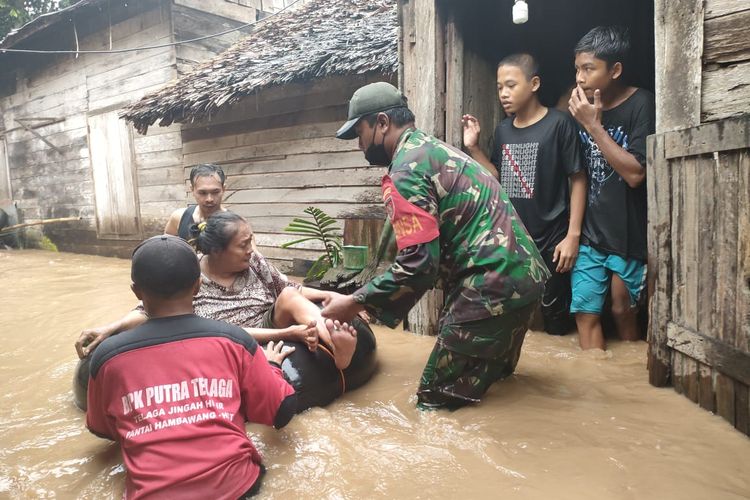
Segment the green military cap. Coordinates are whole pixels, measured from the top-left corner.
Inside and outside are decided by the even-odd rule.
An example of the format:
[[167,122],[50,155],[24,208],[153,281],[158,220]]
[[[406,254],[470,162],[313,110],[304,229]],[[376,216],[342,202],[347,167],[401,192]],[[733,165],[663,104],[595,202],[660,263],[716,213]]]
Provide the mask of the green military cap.
[[394,108],[407,105],[406,100],[402,93],[394,86],[386,82],[376,82],[362,87],[355,91],[349,103],[348,119],[336,133],[337,138],[346,140],[353,139],[357,137],[355,126],[360,119],[364,116]]

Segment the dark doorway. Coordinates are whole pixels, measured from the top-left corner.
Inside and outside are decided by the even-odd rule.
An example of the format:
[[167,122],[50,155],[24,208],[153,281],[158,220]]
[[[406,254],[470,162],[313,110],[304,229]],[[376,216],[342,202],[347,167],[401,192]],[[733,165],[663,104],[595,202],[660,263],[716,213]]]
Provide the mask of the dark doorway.
[[[496,90],[496,65],[502,58],[513,53],[526,52],[533,54],[539,62],[542,84],[538,95],[544,105],[554,107],[563,95],[565,103],[575,82],[574,48],[579,39],[591,29],[601,25],[616,25],[628,28],[631,39],[631,56],[625,67],[624,77],[626,82],[653,92],[655,87],[654,10],[653,0],[526,0],[529,10],[529,19],[525,24],[515,25],[512,21],[513,0],[443,0],[439,4],[446,19],[454,24],[463,43],[461,64],[463,81],[461,96],[446,93],[446,127],[454,144],[460,145],[461,131],[460,116],[456,116],[451,100],[456,99],[462,104],[461,112],[475,114],[482,124],[482,135],[479,145],[487,152],[491,147],[492,131],[503,116]],[[611,319],[605,309],[602,319],[605,331],[615,331]],[[645,332],[647,308],[641,307],[641,331]],[[448,60],[446,81],[451,78],[450,65],[452,61]]]
[[[578,40],[590,29],[599,25],[618,25],[627,27],[630,31],[633,48],[630,67],[626,67],[625,77],[629,83],[654,91],[654,9],[652,0],[611,1],[607,0],[526,0],[529,8],[529,20],[525,24],[513,25],[511,14],[514,0],[452,0],[444,3],[447,13],[454,16],[457,25],[461,27],[466,50],[479,54],[493,66],[506,55],[517,52],[531,52],[538,60],[541,67],[542,86],[540,90],[540,99],[546,106],[554,106],[561,94],[573,85],[575,76],[573,49]],[[498,96],[487,96],[496,100]]]

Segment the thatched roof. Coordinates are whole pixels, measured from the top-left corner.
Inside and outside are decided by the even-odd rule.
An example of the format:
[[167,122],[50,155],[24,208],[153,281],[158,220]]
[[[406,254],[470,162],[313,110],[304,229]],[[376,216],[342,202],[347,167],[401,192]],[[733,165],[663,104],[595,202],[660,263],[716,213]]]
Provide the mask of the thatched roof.
[[252,93],[264,88],[336,75],[349,75],[379,72],[390,76],[398,70],[398,26],[395,0],[308,0],[256,26],[252,34],[237,43],[218,56],[200,65],[164,88],[148,95],[126,109],[121,115],[125,119],[131,121],[141,133],[158,120],[162,127],[175,122],[189,122],[202,119]]

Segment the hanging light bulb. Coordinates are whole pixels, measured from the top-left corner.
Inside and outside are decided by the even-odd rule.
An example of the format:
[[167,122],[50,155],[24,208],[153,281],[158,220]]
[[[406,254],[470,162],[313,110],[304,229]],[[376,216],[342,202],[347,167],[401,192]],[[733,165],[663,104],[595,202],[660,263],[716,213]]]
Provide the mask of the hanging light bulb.
[[528,22],[528,3],[524,0],[515,0],[512,10],[512,16],[514,24],[522,24]]

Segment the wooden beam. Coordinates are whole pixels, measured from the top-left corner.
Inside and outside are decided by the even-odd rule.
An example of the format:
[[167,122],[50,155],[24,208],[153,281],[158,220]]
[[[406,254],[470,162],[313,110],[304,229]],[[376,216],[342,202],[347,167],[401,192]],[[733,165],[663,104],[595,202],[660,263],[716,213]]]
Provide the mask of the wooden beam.
[[655,0],[655,36],[656,56],[655,61],[656,75],[656,132],[662,132],[686,128],[700,124],[702,62],[704,9],[702,0]]
[[707,20],[723,16],[745,10],[750,10],[750,6],[741,6],[737,0],[705,0],[705,19]]
[[746,115],[750,105],[750,85],[748,85],[748,74],[750,74],[750,60],[738,63],[726,65],[713,65],[705,67],[702,76],[701,105],[701,121],[707,122]]
[[686,129],[664,133],[664,150],[666,159],[671,159],[733,150],[750,148],[750,115],[745,115],[740,117],[704,124]]
[[[440,3],[433,0],[399,0],[399,4],[403,37],[401,46],[403,69],[400,80],[403,91],[409,100],[409,106],[415,114],[417,126],[426,132],[442,139],[446,137],[446,78],[445,61],[446,53],[445,24],[440,11]],[[409,331],[424,335],[437,335],[437,319],[443,303],[442,290],[429,290],[408,314]]]
[[18,118],[13,120],[26,130],[38,138],[42,141],[49,146],[59,154],[62,154],[62,150],[53,144],[31,127],[25,123],[23,119]]
[[704,26],[704,37],[705,43],[703,57],[705,63],[725,63],[750,60],[750,44],[747,37],[747,30],[750,25],[750,9],[712,19],[706,20]]
[[496,67],[489,59],[470,47],[466,45],[463,56],[463,113],[472,114],[480,121],[486,131],[479,136],[479,147],[489,158],[492,154],[491,148],[495,147],[493,131],[495,125],[505,117],[497,97],[496,76]]
[[747,150],[734,152],[727,160],[735,163],[738,173],[736,189],[738,193],[738,201],[736,217],[737,235],[736,282],[735,292],[737,300],[735,322],[738,329],[734,344],[740,349],[750,353],[750,155]]
[[174,0],[174,3],[192,9],[215,16],[219,16],[232,21],[240,21],[244,23],[254,22],[257,16],[257,12],[255,8],[241,4],[233,3],[222,0],[205,2],[205,0]]
[[671,238],[672,184],[671,167],[664,157],[664,135],[657,135],[648,137],[647,164],[648,234],[649,297],[648,356],[649,382],[653,385],[659,387],[668,385],[671,372],[671,354],[667,344],[667,323],[671,316],[672,275]]
[[405,64],[405,91],[409,101],[409,106],[415,114],[417,127],[439,138],[445,138],[445,47],[444,26],[440,14],[438,3],[433,0],[410,0],[408,3],[412,9],[416,39],[411,50],[404,54],[410,64]]
[[700,395],[699,400],[699,405],[708,411],[715,412],[716,408],[716,396],[713,388],[712,369],[703,363],[698,362],[698,374],[700,387],[699,390]]
[[426,292],[423,296],[408,313],[407,318],[408,330],[421,335],[430,335],[435,336],[439,333],[438,330],[439,316],[444,304],[444,299],[443,290],[439,289],[433,289]]
[[695,360],[707,365],[729,377],[746,385],[750,385],[750,355],[720,341],[697,332],[670,321],[667,326],[667,342],[669,347],[686,355]]
[[22,228],[29,227],[37,225],[44,225],[54,223],[66,222],[77,221],[82,219],[82,217],[78,216],[76,217],[65,217],[61,218],[49,219],[38,221],[17,224],[9,226],[4,227],[0,230],[0,234]]
[[716,397],[716,413],[733,425],[735,424],[735,404],[734,381],[729,377],[721,373],[716,373],[716,378],[714,386]]
[[750,436],[750,388],[746,385],[736,381],[734,383],[735,405],[735,420],[734,424],[736,429],[745,434]]
[[464,76],[464,49],[463,38],[454,12],[446,28],[446,83],[445,106],[445,128],[446,142],[458,148],[463,146],[463,128],[461,120],[464,110],[464,94],[463,90]]
[[415,77],[413,76],[416,72],[415,69],[416,59],[414,55],[414,46],[416,42],[416,37],[414,13],[414,3],[409,0],[398,0],[398,23],[401,29],[399,31],[399,56],[398,87],[404,95],[410,96],[414,94]]
[[[27,121],[39,121],[43,122],[32,125],[26,125],[33,129],[40,128],[65,121],[65,118],[20,118],[20,120]],[[15,131],[25,129],[27,128],[23,126],[6,129],[0,128],[0,136],[3,136]]]

